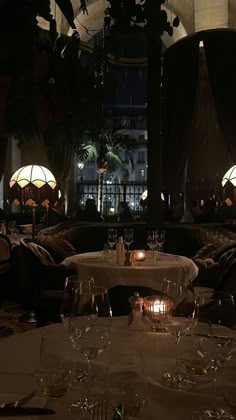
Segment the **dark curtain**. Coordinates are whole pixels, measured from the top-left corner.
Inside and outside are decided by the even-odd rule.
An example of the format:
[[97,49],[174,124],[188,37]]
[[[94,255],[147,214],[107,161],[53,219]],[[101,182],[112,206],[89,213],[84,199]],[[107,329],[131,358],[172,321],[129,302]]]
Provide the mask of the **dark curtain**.
[[0,136],[0,179],[1,181],[4,171],[4,169],[6,160],[7,150],[8,138],[4,136]]
[[162,172],[163,186],[165,191],[174,192],[183,190],[186,161],[191,140],[189,134],[193,113],[198,75],[198,37],[190,37],[178,42],[167,50],[164,54],[163,61],[163,125],[162,129],[163,141]]
[[59,122],[56,128],[54,126],[50,126],[46,132],[44,137],[46,141],[45,143],[48,160],[52,171],[59,185],[63,192],[65,191],[65,184],[70,172],[71,166],[73,163],[73,152],[72,141],[70,137],[70,129],[64,121],[63,122]]
[[207,31],[203,33],[203,37],[208,69],[209,80],[211,84],[219,123],[221,126],[226,144],[235,163],[236,161],[236,90],[236,30],[221,29],[223,30],[217,30]]
[[199,50],[199,73],[193,119],[191,129],[189,134],[191,139],[191,147],[189,151],[188,161],[187,186],[187,195],[188,199],[207,199],[209,194],[214,194],[219,201],[221,199],[222,191],[221,181],[224,174],[231,164],[230,155],[227,150],[222,131],[219,125],[211,87],[209,80],[205,54],[205,50],[202,46]]

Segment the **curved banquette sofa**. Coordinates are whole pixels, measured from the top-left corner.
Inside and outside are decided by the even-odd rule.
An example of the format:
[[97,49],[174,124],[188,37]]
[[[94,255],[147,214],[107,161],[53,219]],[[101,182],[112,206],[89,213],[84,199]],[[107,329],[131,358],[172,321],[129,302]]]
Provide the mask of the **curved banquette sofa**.
[[[236,233],[232,232],[229,228],[225,229],[223,225],[218,225],[176,224],[169,224],[167,223],[162,226],[166,232],[166,239],[164,247],[165,252],[174,254],[183,255],[193,259],[199,268],[199,273],[194,282],[195,287],[209,287],[213,289],[215,293],[228,292],[236,296]],[[146,237],[148,226],[144,223],[134,223],[126,225],[122,224],[92,223],[80,222],[69,220],[47,228],[42,229],[39,233],[37,239],[39,244],[46,248],[57,264],[60,264],[63,259],[74,254],[102,250],[107,239],[107,232],[108,228],[117,228],[121,236],[125,227],[132,226],[135,230],[133,243],[130,249],[140,249],[147,248],[146,241]],[[46,295],[46,300],[42,300],[41,310],[41,315],[45,316],[45,301],[49,306],[52,304],[47,302],[47,297],[52,295],[50,293]]]
[[[115,223],[110,224],[106,223],[91,223],[71,221],[65,221],[54,226],[42,229],[38,235],[38,241],[50,251],[54,256],[59,261],[70,255],[77,253],[82,253],[102,250],[107,239],[107,230],[110,228],[118,228],[118,235],[122,235],[125,227],[134,227],[134,242],[131,246],[131,249],[147,249],[146,240],[147,231],[149,227],[144,223],[129,223],[128,225]],[[193,257],[204,244],[204,240],[201,229],[196,224],[191,226],[178,224],[174,225],[170,224],[165,224],[164,228],[166,232],[165,252]]]

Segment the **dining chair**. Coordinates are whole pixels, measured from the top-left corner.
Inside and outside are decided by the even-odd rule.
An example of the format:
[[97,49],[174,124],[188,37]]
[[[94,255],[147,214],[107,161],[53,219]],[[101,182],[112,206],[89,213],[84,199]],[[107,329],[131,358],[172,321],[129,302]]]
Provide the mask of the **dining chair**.
[[20,272],[18,288],[19,288],[20,302],[22,306],[27,312],[22,316],[21,320],[25,322],[37,322],[37,308],[40,297],[46,291],[50,290],[59,291],[64,289],[65,278],[73,272],[64,266],[65,265],[55,263],[49,252],[41,245],[31,239],[23,238],[20,242],[21,251],[20,266],[19,268]]
[[11,243],[9,239],[6,235],[0,233],[0,284],[1,296],[5,297],[8,293],[11,286],[11,274],[12,270],[11,253]]

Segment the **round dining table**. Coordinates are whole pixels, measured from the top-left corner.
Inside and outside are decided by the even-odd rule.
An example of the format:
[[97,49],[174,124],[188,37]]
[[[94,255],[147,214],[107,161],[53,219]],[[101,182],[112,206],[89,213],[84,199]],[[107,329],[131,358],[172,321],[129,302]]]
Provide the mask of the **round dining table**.
[[[227,380],[227,386],[236,390],[236,361],[234,357],[228,362],[229,368],[225,370],[224,381],[219,374],[217,398],[212,395],[212,384],[211,379],[197,382],[190,391],[179,391],[163,386],[160,379],[163,372],[174,367],[176,355],[176,344],[173,336],[164,332],[136,331],[129,326],[127,317],[113,317],[110,344],[95,360],[95,372],[101,373],[100,392],[104,390],[103,398],[109,401],[109,392],[114,372],[127,371],[134,367],[140,378],[146,386],[146,403],[140,415],[139,419],[160,420],[190,420],[194,410],[211,406],[216,403],[223,405],[223,391]],[[64,337],[66,328],[61,324],[52,324],[52,325],[15,335],[0,342],[0,404],[23,396],[37,388],[37,392],[27,406],[36,407],[46,407],[55,410],[56,414],[49,416],[45,415],[44,419],[58,420],[73,419],[68,410],[71,403],[79,397],[85,386],[85,382],[75,383],[71,390],[61,397],[57,398],[51,398],[42,396],[36,385],[35,375],[39,362],[40,343],[42,335],[47,331]],[[74,352],[73,357],[77,358],[78,362],[82,363],[81,354],[71,347]],[[234,337],[235,331],[229,330]],[[112,416],[105,420],[114,420]]]
[[198,268],[192,260],[184,256],[162,253],[155,254],[155,256],[151,253],[147,252],[147,256],[146,260],[140,263],[135,262],[130,266],[120,265],[115,262],[115,252],[109,257],[102,251],[74,255],[66,258],[62,262],[66,267],[78,271],[81,280],[86,279],[90,276],[94,277],[96,283],[101,286],[109,288],[119,285],[130,286],[146,286],[154,289],[161,290],[164,279],[173,280],[179,285],[181,284],[184,286],[195,279],[198,273]]

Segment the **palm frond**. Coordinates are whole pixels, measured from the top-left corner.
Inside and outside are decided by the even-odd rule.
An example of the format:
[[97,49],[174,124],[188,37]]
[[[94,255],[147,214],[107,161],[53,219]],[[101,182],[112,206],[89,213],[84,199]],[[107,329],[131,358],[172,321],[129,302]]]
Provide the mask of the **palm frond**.
[[98,157],[97,149],[95,144],[94,143],[90,143],[90,144],[85,145],[85,147],[84,147],[87,154],[87,156],[85,160],[85,161],[89,162],[90,161],[96,161]]
[[78,159],[81,161],[86,161],[86,160],[88,157],[88,152],[84,143],[76,143],[75,151],[76,151]]
[[112,150],[108,150],[107,155],[107,157],[108,167],[113,166],[117,168],[118,167],[122,165],[122,162],[120,157],[117,153]]

